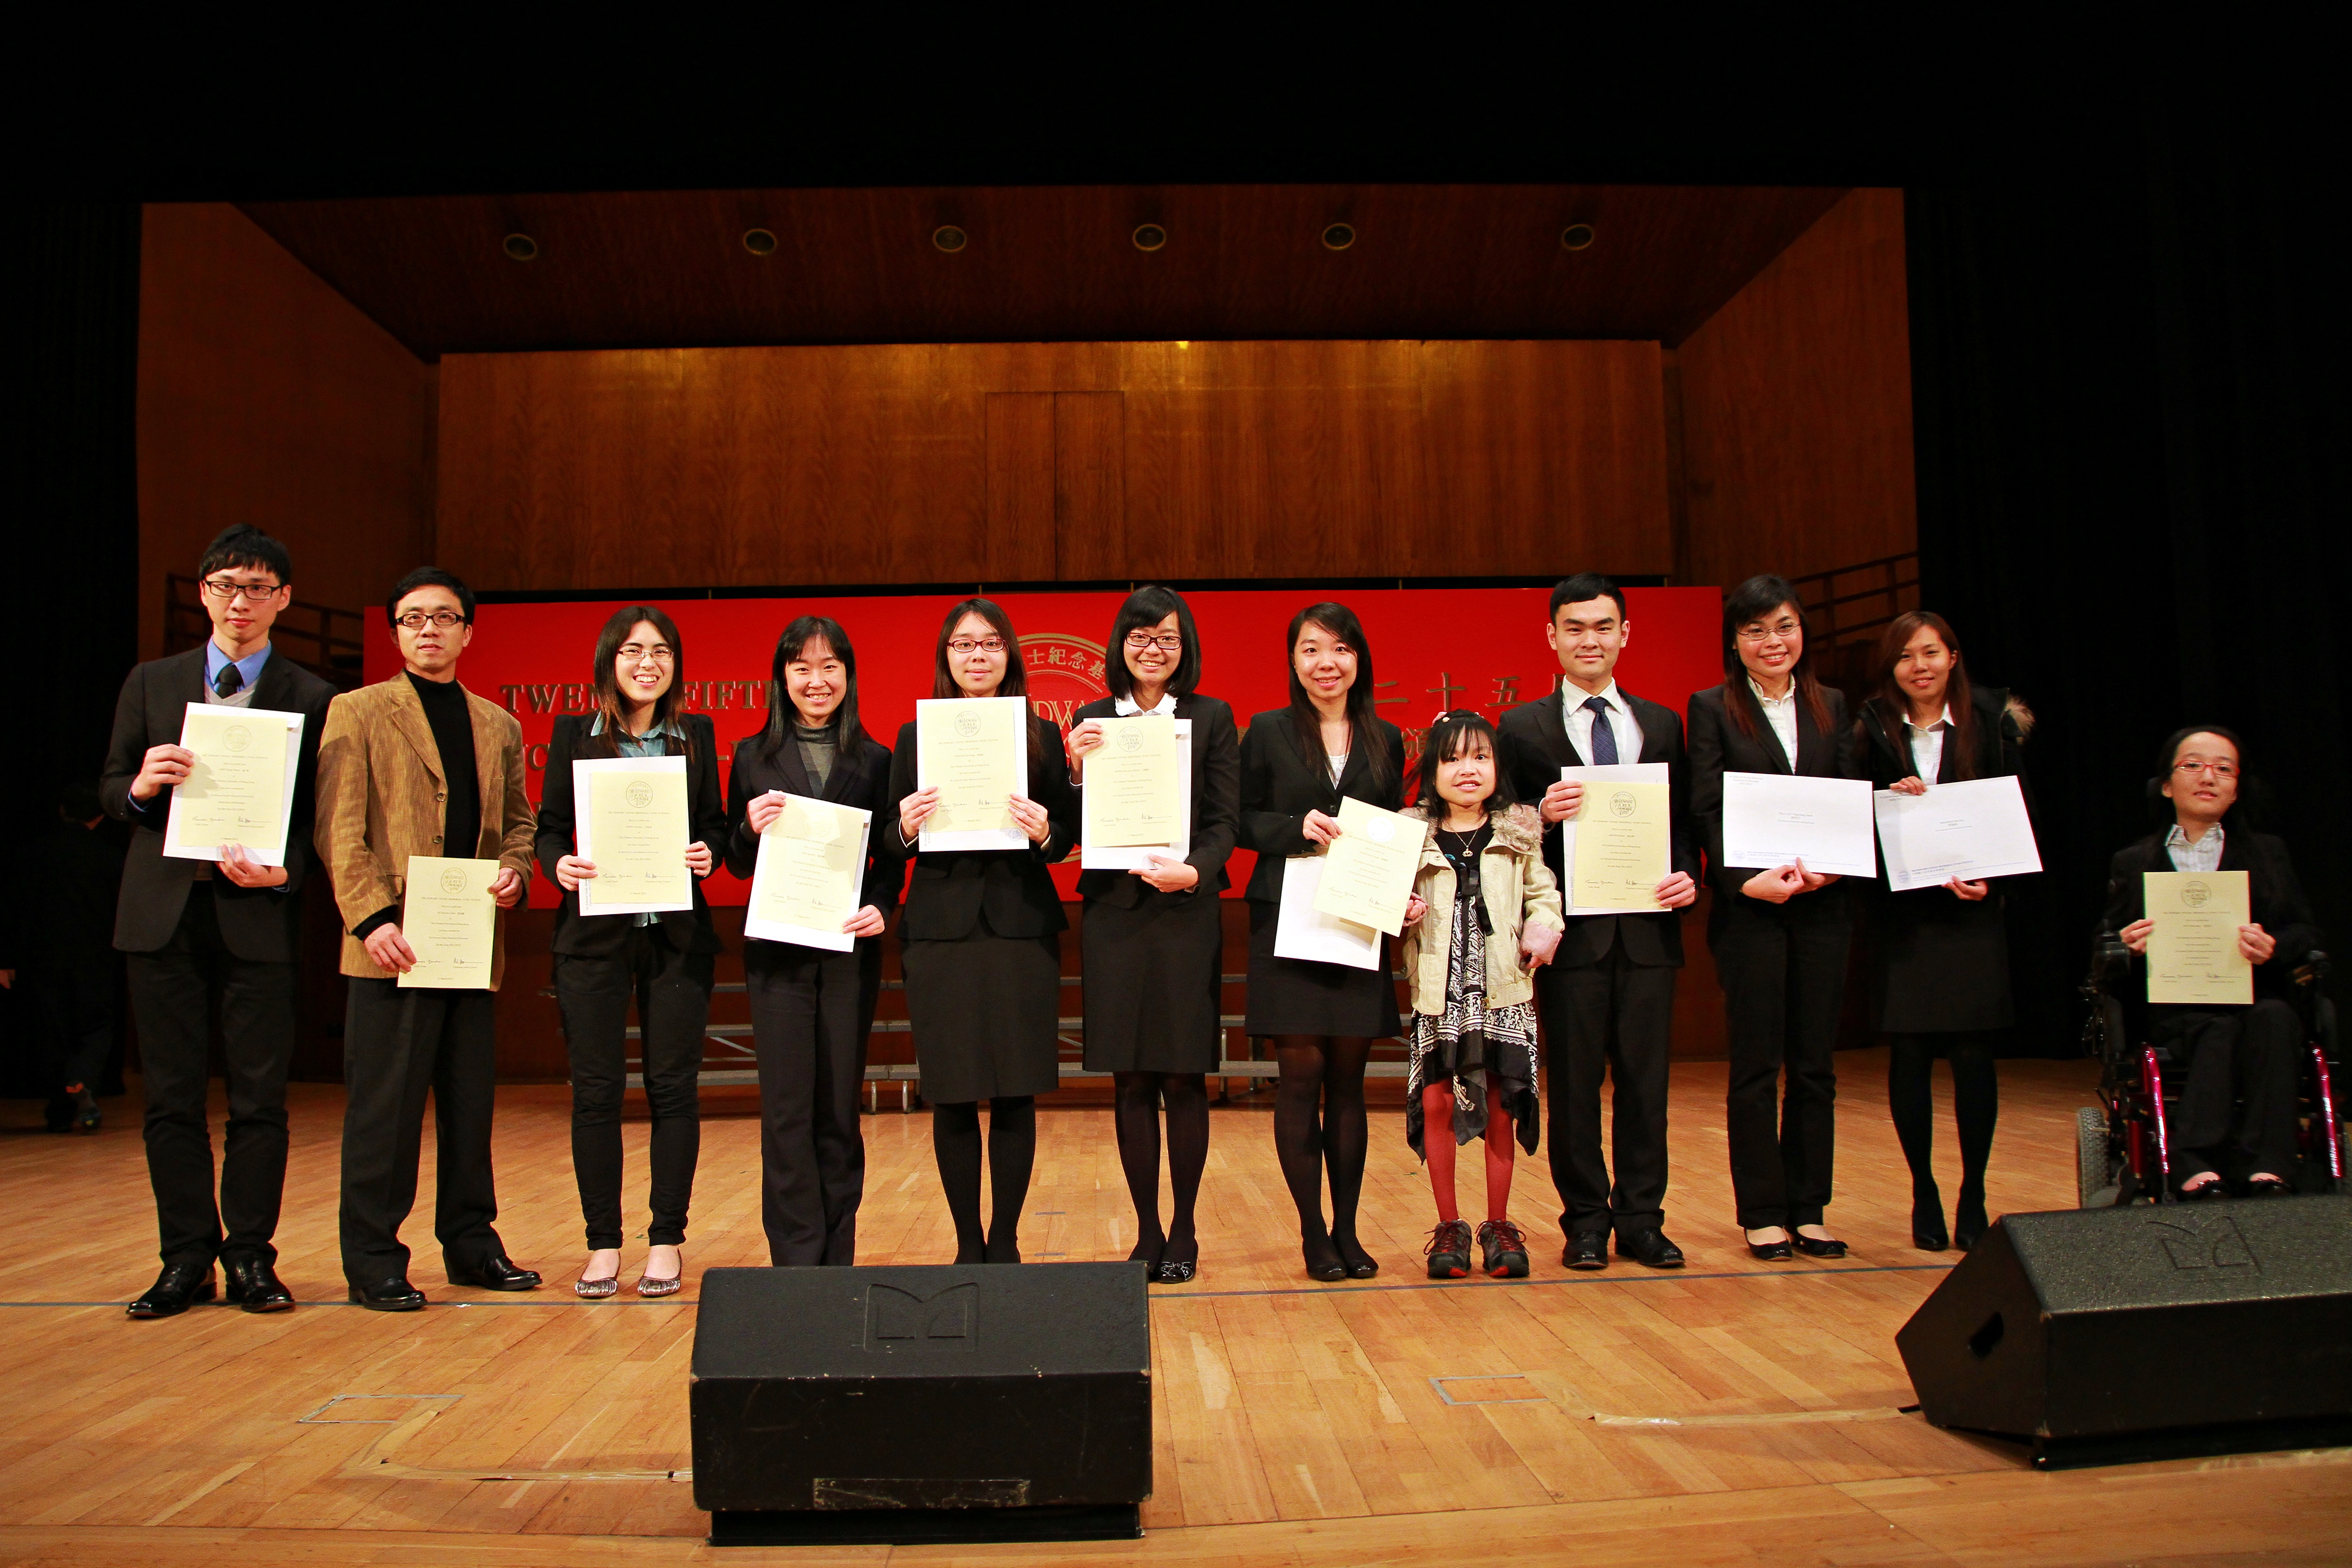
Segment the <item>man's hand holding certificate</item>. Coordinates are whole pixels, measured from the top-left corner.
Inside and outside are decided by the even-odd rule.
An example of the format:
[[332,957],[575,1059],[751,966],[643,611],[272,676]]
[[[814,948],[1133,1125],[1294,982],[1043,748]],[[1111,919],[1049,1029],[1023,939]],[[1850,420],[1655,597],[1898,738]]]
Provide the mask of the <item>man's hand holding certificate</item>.
[[1820,876],[1874,877],[1877,870],[1871,786],[1868,781],[1796,775],[1727,772],[1723,774],[1722,828],[1724,863],[1727,867],[1762,869],[1800,864],[1806,872]]
[[2151,872],[2144,874],[2144,910],[2152,928],[2145,937],[2148,1001],[2153,1004],[2245,1005],[2253,1003],[2252,963],[2242,948],[2242,928],[2251,924],[2249,873],[2236,870],[2206,872]]
[[847,930],[859,908],[872,813],[785,793],[782,807],[761,831],[744,927],[747,936],[837,952],[852,952],[856,939]]
[[1341,833],[1327,849],[1313,907],[1318,912],[1395,935],[1401,933],[1427,829],[1423,822],[1347,796],[1337,817]]
[[1568,913],[1578,916],[1663,910],[1657,889],[1670,873],[1672,844],[1668,765],[1654,763],[1561,768],[1562,782],[1582,784],[1578,814],[1560,822],[1563,862],[1569,871]]
[[173,787],[165,828],[165,857],[221,861],[228,846],[240,847],[248,860],[267,868],[282,866],[304,715],[299,713],[190,702],[187,707],[180,745],[194,757],[184,781]]
[[503,869],[496,860],[411,857],[408,861],[400,930],[416,962],[398,977],[399,988],[488,989],[495,960],[497,900],[492,887]]

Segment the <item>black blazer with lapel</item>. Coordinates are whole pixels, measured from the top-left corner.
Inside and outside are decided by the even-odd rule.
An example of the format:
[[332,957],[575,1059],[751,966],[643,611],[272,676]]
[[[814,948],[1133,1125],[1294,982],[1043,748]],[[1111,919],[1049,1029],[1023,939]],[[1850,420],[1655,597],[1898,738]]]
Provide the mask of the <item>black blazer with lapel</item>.
[[[1843,883],[1798,896],[1780,905],[1747,898],[1739,889],[1763,867],[1735,867],[1724,865],[1722,825],[1723,776],[1727,771],[1840,778],[1858,775],[1856,750],[1843,693],[1828,687],[1822,689],[1831,721],[1826,731],[1817,726],[1804,702],[1797,705],[1799,752],[1793,765],[1743,679],[1736,690],[1721,686],[1694,694],[1689,708],[1689,756],[1692,816],[1699,829],[1714,894],[1709,921],[1711,933],[1734,915],[1765,912],[1783,918],[1850,919],[1849,893]],[[1755,733],[1744,733],[1727,705],[1734,700],[1744,706]]]
[[[1240,812],[1240,748],[1237,730],[1230,705],[1220,700],[1192,694],[1177,697],[1174,717],[1192,721],[1190,818],[1191,840],[1187,862],[1199,871],[1199,881],[1190,889],[1160,895],[1139,877],[1124,871],[1102,869],[1082,871],[1076,885],[1082,897],[1131,909],[1140,905],[1147,895],[1182,900],[1202,896],[1215,897],[1230,885],[1225,865],[1236,843]],[[1074,722],[1116,717],[1116,700],[1107,698],[1081,706],[1073,716]]]
[[[1935,784],[2015,774],[2031,814],[2033,797],[2022,773],[2022,731],[2007,710],[2007,689],[1973,685],[1970,692],[1975,711],[1976,752],[1973,773],[1962,773],[1959,750],[1948,731],[1937,779],[1925,782]],[[1859,742],[1854,758],[1858,776],[1866,777],[1876,790],[1885,790],[1917,771],[1900,717],[1891,722],[1875,700],[1862,703],[1856,722]],[[1887,893],[1883,874],[1876,886],[1888,909],[1920,908],[1940,910],[1959,901],[1940,886]],[[2000,892],[1997,887],[1987,903],[1997,902]]]
[[[201,647],[134,667],[121,691],[100,784],[101,802],[109,814],[135,826],[123,870],[114,931],[114,946],[129,952],[152,952],[168,943],[178,925],[200,861],[164,858],[162,852],[172,793],[168,788],[135,809],[129,794],[149,747],[180,741],[187,704],[205,700],[205,649]],[[216,875],[213,879],[215,905],[224,943],[240,958],[267,962],[294,963],[299,955],[300,891],[316,856],[312,846],[318,746],[335,687],[274,650],[255,682],[252,707],[304,714],[285,854],[288,880],[281,889],[247,889]]]
[[[1520,799],[1534,805],[1559,776],[1559,768],[1591,765],[1577,751],[1565,723],[1560,694],[1557,691],[1507,711],[1497,725],[1503,753],[1499,760]],[[1680,967],[1685,961],[1678,912],[1570,917],[1554,964],[1581,967],[1601,962],[1622,937],[1629,962],[1645,967]],[[1682,719],[1673,710],[1628,692],[1618,689],[1642,731],[1641,763],[1664,763],[1668,770],[1671,829],[1670,868],[1700,877],[1698,850],[1689,818],[1689,772]],[[1567,902],[1568,881],[1559,824],[1550,824],[1544,829],[1543,854]]]
[[772,761],[764,753],[761,735],[755,734],[737,742],[728,790],[726,864],[732,874],[749,879],[755,870],[759,839],[748,824],[748,806],[752,798],[772,790],[872,812],[862,902],[877,907],[887,919],[896,908],[906,868],[885,848],[885,834],[896,835],[896,819],[890,790],[890,752],[869,737],[863,737],[853,750],[838,753],[823,789],[813,788],[796,745],[788,740]]
[[[1338,784],[1333,783],[1324,756],[1308,757],[1287,707],[1256,714],[1241,740],[1240,844],[1259,856],[1245,893],[1249,900],[1279,903],[1286,858],[1315,852],[1317,847],[1303,837],[1305,816],[1313,809],[1336,816],[1344,795],[1391,810],[1402,808],[1404,749],[1402,732],[1394,724],[1374,718],[1373,735],[1355,737]],[[1386,781],[1374,789],[1370,746],[1378,746],[1386,759]]]
[[[2249,872],[2249,911],[2251,920],[2274,939],[2276,945],[2271,960],[2252,969],[2256,999],[2290,997],[2294,993],[2293,973],[2323,940],[2283,839],[2225,819],[2223,848],[2218,869]],[[2106,905],[2099,931],[2103,936],[2115,936],[2145,915],[2143,873],[2174,869],[2164,843],[2169,829],[2150,835],[2117,852],[2112,859]],[[2126,994],[2144,1005],[2145,987],[2133,985]],[[2135,971],[2145,961],[2134,959]]]
[[[555,865],[562,857],[574,853],[577,811],[572,763],[578,759],[619,756],[609,737],[590,735],[593,714],[559,716],[555,721],[545,767],[534,850],[551,883],[558,886]],[[707,714],[677,713],[675,721],[685,734],[691,837],[709,846],[715,866],[727,855],[727,820],[720,804],[713,722]],[[635,917],[620,915],[582,915],[577,892],[564,891],[555,919],[552,950],[556,954],[579,957],[610,956],[622,947]],[[700,879],[693,879],[693,910],[665,911],[658,917],[673,941],[686,942],[686,952],[715,953],[720,950]]]
[[1065,931],[1068,923],[1048,868],[1069,854],[1078,837],[1078,797],[1071,783],[1061,731],[1032,710],[1028,795],[1048,811],[1049,835],[1045,841],[1028,849],[923,852],[900,841],[898,821],[899,804],[917,791],[918,740],[915,723],[903,725],[892,753],[887,810],[875,838],[887,855],[913,863],[900,925],[901,941],[956,941],[977,932],[984,911],[988,934],[1007,938],[1034,938]]

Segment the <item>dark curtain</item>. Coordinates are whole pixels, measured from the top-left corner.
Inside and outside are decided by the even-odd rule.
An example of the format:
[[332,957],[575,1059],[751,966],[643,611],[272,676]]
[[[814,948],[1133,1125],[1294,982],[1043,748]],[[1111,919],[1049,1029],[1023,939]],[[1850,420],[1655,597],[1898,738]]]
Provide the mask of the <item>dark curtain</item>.
[[2245,735],[2249,772],[2268,787],[2264,826],[2285,836],[2325,926],[2352,931],[2343,816],[2347,755],[2344,626],[2347,346],[2340,300],[2347,251],[2334,112],[2292,68],[2174,52],[2149,56],[2116,96],[2111,156],[1913,188],[1907,194],[1920,547],[1925,598],[1954,620],[1973,674],[2017,689],[2042,721],[2028,748],[2048,874],[2021,900],[2015,922],[2021,1049],[2069,1050],[2080,1014],[2071,988],[2083,971],[2112,851],[2153,826],[2146,792],[2162,738],[2183,723],[2218,722]]

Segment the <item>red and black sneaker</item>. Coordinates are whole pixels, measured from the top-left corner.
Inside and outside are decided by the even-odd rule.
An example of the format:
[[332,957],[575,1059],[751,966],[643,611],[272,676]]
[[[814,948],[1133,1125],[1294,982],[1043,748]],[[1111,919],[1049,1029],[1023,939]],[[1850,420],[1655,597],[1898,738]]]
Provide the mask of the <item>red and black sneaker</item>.
[[1478,1228],[1477,1238],[1482,1253],[1484,1271],[1491,1278],[1520,1279],[1528,1277],[1529,1265],[1523,1234],[1514,1223],[1506,1219],[1486,1221]]
[[1441,1222],[1431,1234],[1431,1241],[1425,1249],[1428,1277],[1434,1279],[1465,1279],[1470,1270],[1473,1233],[1466,1222],[1457,1219]]

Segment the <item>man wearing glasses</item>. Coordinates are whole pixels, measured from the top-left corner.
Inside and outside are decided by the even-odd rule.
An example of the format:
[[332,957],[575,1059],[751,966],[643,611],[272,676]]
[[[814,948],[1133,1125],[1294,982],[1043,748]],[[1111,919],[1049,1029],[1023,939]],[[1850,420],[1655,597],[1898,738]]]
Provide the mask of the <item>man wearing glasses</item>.
[[[274,1231],[279,1214],[289,1140],[284,1094],[295,1038],[295,981],[320,732],[335,689],[325,680],[273,652],[270,628],[290,601],[290,559],[282,542],[247,525],[223,531],[199,562],[200,595],[214,629],[202,647],[136,666],[123,686],[100,790],[104,809],[136,827],[122,872],[113,942],[125,952],[145,1096],[144,1142],[158,1217],[163,1268],[153,1285],[127,1307],[131,1318],[172,1317],[216,1296],[214,1264],[224,1267],[227,1300],[254,1313],[289,1310],[295,1300],[275,1274]],[[195,756],[177,744],[191,702],[302,713],[304,718],[282,867],[262,867],[234,846],[215,863],[163,856],[172,791],[187,779]],[[211,1020],[218,1010],[229,1106],[216,1199],[206,1111]]]
[[497,1232],[491,1149],[495,1059],[492,995],[503,972],[503,941],[495,948],[489,989],[400,988],[397,978],[417,963],[399,924],[410,856],[500,861],[491,891],[501,910],[521,903],[530,873],[534,820],[526,795],[520,725],[509,713],[457,685],[457,663],[471,638],[475,595],[456,575],[421,567],[396,584],[385,610],[405,668],[393,678],[335,699],[328,714],[319,758],[317,847],[331,876],[345,931],[341,971],[350,978],[344,1047],[345,1105],[339,1238],[351,1301],[379,1311],[417,1310],[426,1300],[406,1279],[410,1253],[398,1233],[415,1201],[425,1098],[430,1090],[436,1117],[436,1235],[450,1284],[528,1291],[541,1277],[512,1264]]

